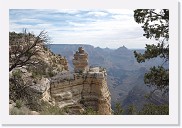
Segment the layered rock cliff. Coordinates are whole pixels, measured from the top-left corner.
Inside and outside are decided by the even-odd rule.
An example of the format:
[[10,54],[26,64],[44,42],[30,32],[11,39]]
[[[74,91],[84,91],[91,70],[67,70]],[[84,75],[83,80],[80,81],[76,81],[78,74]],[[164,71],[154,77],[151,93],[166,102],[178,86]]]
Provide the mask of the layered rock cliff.
[[[69,74],[69,72],[66,72],[62,74],[60,74],[52,78],[51,83],[50,93],[53,98],[54,98],[56,103],[62,108],[66,106],[72,107],[80,105],[82,106],[80,110],[81,113],[81,109],[92,108],[93,110],[98,112],[98,114],[106,115],[111,114],[111,106],[110,102],[111,102],[110,92],[109,92],[106,80],[106,71],[101,68],[97,67],[95,68],[91,68],[88,72],[80,74],[78,73]],[[69,77],[64,78],[62,77],[64,76],[68,76]]]

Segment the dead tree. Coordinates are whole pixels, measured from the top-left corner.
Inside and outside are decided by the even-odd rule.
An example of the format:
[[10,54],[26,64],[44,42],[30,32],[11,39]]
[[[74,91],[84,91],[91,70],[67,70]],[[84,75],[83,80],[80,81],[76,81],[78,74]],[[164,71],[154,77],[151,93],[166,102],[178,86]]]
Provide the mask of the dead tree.
[[39,62],[38,61],[36,58],[36,54],[37,56],[40,51],[40,48],[38,47],[45,47],[44,45],[48,43],[49,39],[48,40],[47,32],[41,31],[39,35],[37,36],[31,33],[27,33],[25,28],[24,33],[20,33],[10,32],[9,35],[9,63],[10,61],[9,67],[9,71],[12,71],[14,68],[19,67],[33,65]]

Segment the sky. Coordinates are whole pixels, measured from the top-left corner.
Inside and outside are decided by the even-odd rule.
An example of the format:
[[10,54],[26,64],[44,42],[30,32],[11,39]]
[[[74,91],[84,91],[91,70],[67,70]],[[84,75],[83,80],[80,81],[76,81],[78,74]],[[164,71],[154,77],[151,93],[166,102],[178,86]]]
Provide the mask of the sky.
[[11,32],[13,31],[18,32],[22,32],[25,27],[29,32],[32,32],[37,35],[40,31],[44,30],[47,31],[52,43],[55,44],[89,44],[95,47],[107,48],[106,47],[114,49],[118,48],[124,45],[126,47],[132,49],[144,48],[145,44],[149,44],[154,43],[154,40],[147,39],[143,36],[144,32],[141,26],[142,24],[135,23],[133,15],[134,15],[133,10],[121,9],[94,10],[85,9],[79,10],[64,9],[58,10],[43,10],[33,9],[35,10],[27,9],[9,9],[9,28]]

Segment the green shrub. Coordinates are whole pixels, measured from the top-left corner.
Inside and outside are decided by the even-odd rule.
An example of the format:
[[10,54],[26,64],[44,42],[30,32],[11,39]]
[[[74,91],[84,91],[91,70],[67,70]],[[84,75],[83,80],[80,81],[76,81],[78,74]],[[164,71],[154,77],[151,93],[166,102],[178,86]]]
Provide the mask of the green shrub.
[[43,49],[46,51],[50,50],[49,49],[47,45],[43,45]]
[[13,76],[17,78],[21,78],[22,77],[22,73],[19,69],[12,72],[12,74]]
[[159,105],[149,104],[145,104],[143,108],[139,113],[141,115],[169,115],[169,105]]
[[41,109],[40,114],[43,115],[63,115],[64,114],[62,109],[60,108],[58,108],[60,107],[56,105],[54,106],[53,106],[46,102],[42,101],[41,104]]
[[47,74],[48,77],[52,77],[57,74],[53,73],[55,72],[50,71],[47,73]]
[[117,103],[115,104],[114,115],[121,115],[123,112],[123,110],[120,103]]
[[87,115],[97,115],[99,113],[92,108],[90,107],[87,108],[86,108],[85,112],[82,114]]
[[127,109],[125,110],[128,116],[129,115],[137,115],[138,113],[136,107],[133,105],[129,105]]
[[15,104],[16,102],[16,106],[14,106],[18,108],[18,109],[22,107],[24,103],[23,102],[22,100],[16,100]]
[[32,78],[36,78],[47,77],[51,77],[55,75],[54,71],[53,73],[53,68],[44,62],[42,61],[40,61],[39,65],[37,65],[34,67],[32,66],[27,69],[29,70],[27,71],[32,72]]
[[28,108],[24,106],[24,107],[19,108],[15,107],[14,107],[9,110],[9,114],[12,115],[30,115],[31,113],[31,112]]

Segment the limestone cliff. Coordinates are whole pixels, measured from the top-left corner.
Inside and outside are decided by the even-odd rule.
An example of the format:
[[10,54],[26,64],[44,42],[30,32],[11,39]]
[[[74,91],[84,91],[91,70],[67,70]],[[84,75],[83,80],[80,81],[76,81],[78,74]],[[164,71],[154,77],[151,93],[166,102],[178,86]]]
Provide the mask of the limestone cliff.
[[[72,106],[80,104],[87,108],[91,108],[96,111],[100,114],[111,114],[111,106],[110,101],[111,103],[110,93],[108,89],[107,83],[106,80],[106,71],[103,69],[98,67],[96,68],[90,68],[90,69],[87,73],[83,73],[81,74],[77,73],[69,74],[69,72],[66,72],[58,75],[52,78],[51,83],[50,93],[53,98],[54,98],[56,103],[58,103],[61,108],[67,106]],[[71,77],[63,78],[63,76],[72,76],[72,79]]]

